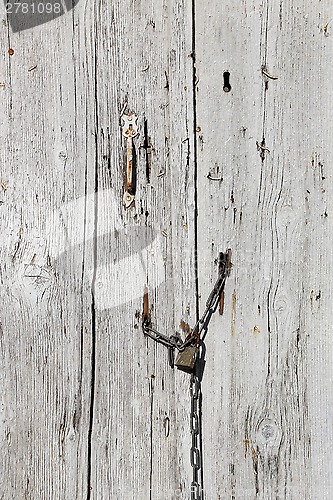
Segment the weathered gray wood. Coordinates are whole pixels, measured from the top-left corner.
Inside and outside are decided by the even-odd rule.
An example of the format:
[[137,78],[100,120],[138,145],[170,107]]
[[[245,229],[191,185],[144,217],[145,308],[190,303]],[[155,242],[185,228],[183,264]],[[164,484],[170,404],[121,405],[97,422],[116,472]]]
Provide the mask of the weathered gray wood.
[[[90,212],[94,206],[76,205],[74,201],[92,189],[94,179],[95,147],[92,139],[95,127],[93,102],[94,96],[87,71],[83,67],[86,63],[85,44],[91,26],[83,23],[84,10],[34,29],[14,34],[4,22],[1,26],[2,66],[1,80],[6,85],[1,89],[1,179],[2,183],[0,212],[1,222],[1,361],[2,386],[1,427],[1,498],[85,498],[87,485],[87,448],[89,415],[91,328],[91,293],[87,270],[92,267],[92,252],[88,245],[73,248],[70,240],[61,245],[60,240],[74,221],[79,242],[83,242],[85,211]],[[74,200],[63,220],[55,214]],[[46,221],[54,216],[56,223],[48,233]],[[15,51],[11,57],[7,51],[10,47]],[[77,23],[77,15],[81,15],[82,23]]]
[[[153,325],[169,334],[183,321],[192,324],[195,318],[194,244],[193,125],[192,105],[191,12],[184,1],[137,3],[123,2],[113,5],[103,1],[103,15],[112,22],[95,26],[97,66],[96,70],[98,131],[97,138],[98,190],[112,188],[116,205],[116,222],[105,239],[97,244],[97,264],[106,262],[106,273],[111,279],[109,286],[100,288],[100,301],[107,302],[114,287],[128,295],[128,301],[97,311],[95,395],[92,435],[92,498],[170,498],[176,490],[189,484],[188,469],[189,432],[184,433],[184,425],[188,430],[188,378],[169,369],[166,349],[143,337],[141,329],[144,287],[148,287],[149,305]],[[119,127],[119,113],[127,100],[129,110],[134,110],[139,117],[140,137],[135,140],[138,160],[138,184],[135,207],[125,213],[122,206],[125,143]],[[112,274],[113,255],[109,252],[114,246],[115,230],[119,232],[116,241],[117,252],[125,258],[124,276]],[[144,148],[144,119],[151,146],[148,180],[146,173],[147,154]],[[100,206],[98,212],[98,224],[103,224],[108,214],[108,206]]]
[[[193,126],[191,6],[183,1],[136,3],[125,1],[113,4],[81,2],[71,14],[39,27],[14,35],[5,24],[1,30],[2,46],[15,49],[12,56],[5,54],[5,87],[1,88],[3,109],[1,178],[3,182],[1,213],[1,293],[2,301],[1,332],[3,392],[2,413],[2,498],[164,498],[189,487],[189,423],[188,376],[169,370],[166,350],[142,337],[141,320],[144,287],[148,286],[151,317],[155,325],[170,334],[181,322],[193,324],[195,319]],[[135,207],[124,213],[122,200],[125,170],[125,142],[120,129],[120,111],[134,110],[139,116],[140,137],[135,140],[138,160],[138,185]],[[151,142],[151,152],[144,149],[144,120]],[[146,175],[146,164],[149,157],[149,181]]]
[[[328,382],[332,376],[332,354],[331,327],[327,315],[332,292],[329,279],[332,273],[331,244],[331,207],[329,161],[332,148],[329,136],[332,126],[330,111],[332,70],[326,62],[332,43],[329,24],[331,7],[327,1],[314,4],[299,2],[242,2],[238,9],[233,2],[212,2],[205,11],[197,4],[196,47],[198,79],[197,100],[197,122],[201,130],[198,136],[198,186],[206,194],[198,197],[199,226],[206,229],[199,232],[200,288],[204,297],[214,279],[209,264],[219,248],[229,246],[233,249],[233,273],[227,284],[224,317],[214,317],[207,338],[207,363],[203,386],[204,401],[205,487],[207,498],[330,498],[332,476],[332,428],[330,416],[332,397]],[[223,74],[230,71],[231,93],[223,92]],[[224,177],[222,182],[207,180],[209,169],[215,175]],[[268,151],[257,150],[256,142],[261,146],[264,137]]]
[[[332,350],[330,317],[332,264],[331,177],[329,166],[331,148],[331,6],[327,0],[314,4],[301,0],[292,3],[212,1],[206,6],[184,0],[89,2],[81,0],[75,9],[57,20],[14,35],[4,19],[0,31],[2,51],[0,196],[1,398],[0,412],[1,466],[0,499],[30,499],[188,498],[190,485],[189,376],[169,368],[165,348],[142,336],[143,292],[147,286],[152,323],[167,334],[192,326],[196,317],[196,264],[201,310],[216,278],[218,252],[231,247],[234,267],[226,286],[224,315],[213,315],[206,340],[206,362],[202,385],[203,475],[204,498],[329,499],[332,491],[332,397],[329,383],[332,377]],[[137,113],[140,135],[135,139],[138,167],[136,205],[125,212],[123,206],[126,143],[120,125],[120,111]],[[223,72],[230,72],[231,92],[223,91]],[[193,63],[197,74],[193,99]]]

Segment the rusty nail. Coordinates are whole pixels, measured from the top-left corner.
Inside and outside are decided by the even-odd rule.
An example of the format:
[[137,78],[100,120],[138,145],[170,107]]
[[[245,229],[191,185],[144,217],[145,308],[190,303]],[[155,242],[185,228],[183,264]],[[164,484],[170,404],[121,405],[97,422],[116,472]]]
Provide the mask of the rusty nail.
[[143,303],[143,313],[142,320],[143,318],[143,323],[147,322],[149,319],[149,304],[148,289],[146,286],[144,290]]
[[219,308],[219,314],[222,315],[223,315],[224,309],[224,304],[225,294],[223,290],[220,297]]
[[277,80],[278,78],[279,77],[269,74],[265,68],[262,68],[262,74],[263,74],[267,77],[273,80]]

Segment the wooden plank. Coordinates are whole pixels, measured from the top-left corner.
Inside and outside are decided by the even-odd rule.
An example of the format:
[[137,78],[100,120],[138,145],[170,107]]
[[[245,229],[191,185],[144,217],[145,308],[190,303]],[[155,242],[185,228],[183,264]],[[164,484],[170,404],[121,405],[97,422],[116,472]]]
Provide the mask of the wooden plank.
[[[226,284],[224,314],[212,316],[206,340],[206,365],[202,384],[203,400],[202,418],[203,432],[203,489],[207,498],[251,498],[255,495],[254,467],[257,458],[252,454],[246,427],[247,410],[265,379],[265,364],[254,361],[266,348],[265,335],[254,335],[255,325],[262,332],[265,319],[264,297],[258,297],[258,281],[265,269],[259,270],[260,260],[256,211],[261,162],[256,146],[262,135],[262,83],[259,44],[261,28],[261,12],[245,1],[237,9],[232,2],[215,2],[204,12],[197,6],[196,17],[197,118],[198,182],[198,239],[200,304],[203,310],[205,299],[217,276],[217,258],[219,252],[231,247],[233,268]],[[229,73],[230,90],[225,88],[224,73]],[[209,45],[204,37],[209,32]],[[262,315],[257,314],[259,304]]]
[[[87,493],[87,453],[91,367],[90,362],[92,320],[91,315],[91,275],[93,257],[86,215],[94,211],[94,199],[85,196],[92,191],[95,154],[92,138],[95,127],[92,103],[94,98],[85,66],[85,39],[90,29],[89,16],[84,24],[84,2],[81,10],[39,27],[14,34],[4,23],[1,28],[2,66],[1,113],[3,125],[1,129],[1,245],[1,368],[2,388],[1,423],[1,498],[84,498]],[[7,53],[10,48],[14,51],[12,57]]]
[[[52,22],[14,35],[8,26],[1,31],[2,46],[15,49],[13,56],[3,55],[6,70],[2,109],[5,122],[0,132],[3,145],[8,143],[8,150],[3,148],[1,223],[2,232],[1,257],[2,300],[1,339],[3,362],[2,438],[4,453],[2,463],[2,498],[128,498],[134,494],[143,498],[167,498],[188,488],[190,479],[188,455],[190,443],[189,426],[188,376],[169,369],[165,349],[144,338],[141,330],[143,290],[148,285],[150,315],[155,325],[169,334],[182,325],[195,323],[194,222],[194,160],[192,86],[193,78],[191,4],[184,1],[138,3],[123,1],[114,5],[104,2],[92,4],[82,0],[74,11]],[[125,142],[120,130],[120,110],[138,113],[140,134],[136,142],[138,173],[135,207],[125,212],[123,207]]]
[[[32,30],[12,34],[8,25],[1,30],[3,76],[0,137],[2,145],[0,201],[0,264],[2,312],[0,322],[2,400],[1,405],[1,498],[133,498],[187,497],[191,478],[189,459],[189,376],[168,368],[166,349],[143,337],[141,329],[144,289],[148,288],[149,310],[154,326],[169,334],[194,324],[196,313],[196,269],[198,264],[201,309],[216,277],[218,252],[232,248],[234,268],[226,286],[223,316],[214,315],[209,326],[203,386],[203,465],[201,482],[207,498],[323,498],[329,498],[332,484],[331,454],[333,430],[329,419],[332,399],[327,382],[332,376],[329,313],[332,300],[328,278],[332,270],[329,168],[331,119],[330,110],[330,6],[327,0],[313,7],[301,0],[291,5],[271,2],[212,3],[205,10],[197,3],[193,26],[192,5],[184,0],[88,4],[82,0],[72,13]],[[120,112],[133,110],[138,114],[140,135],[135,140],[138,168],[136,204],[126,212],[123,207],[126,144],[120,126]],[[193,103],[193,76],[192,31],[195,26],[196,98]]]
[[[330,156],[329,134],[332,127],[329,113],[331,69],[325,62],[331,43],[329,31],[330,7],[327,1],[314,6],[302,1],[291,4],[245,1],[238,9],[231,3],[212,2],[209,9],[196,9],[196,63],[199,80],[197,94],[198,152],[198,225],[206,230],[199,232],[199,287],[204,298],[216,273],[211,264],[219,249],[232,248],[234,268],[226,288],[224,316],[212,319],[207,340],[207,361],[203,384],[204,454],[204,486],[207,498],[304,498],[328,498],[331,490],[332,466],[330,455],[332,432],[329,416],[332,400],[326,381],[332,377],[330,330],[327,318],[331,294],[328,278],[331,274],[332,262],[329,240],[330,220],[329,172],[326,165]],[[223,74],[230,71],[231,92],[223,92]],[[224,178],[221,182],[207,179],[209,167],[213,176]]]
[[[189,2],[177,1],[99,3],[93,12],[92,17],[99,20],[101,11],[105,21],[95,24],[88,50],[96,96],[96,145],[95,188],[98,194],[96,228],[98,235],[95,248],[95,328],[93,362],[93,399],[91,409],[91,457],[90,468],[91,498],[130,498],[134,494],[139,498],[170,498],[179,489],[189,488],[189,414],[188,377],[168,368],[167,349],[142,336],[143,291],[148,288],[149,312],[154,326],[170,335],[182,322],[194,324],[195,316],[194,219],[193,108],[192,104],[191,11]],[[126,143],[119,123],[120,111],[137,113],[140,135],[134,140],[137,154],[137,188],[134,206],[125,211],[123,205]]]
[[[282,395],[288,403],[283,410],[283,424],[289,431],[292,447],[290,451],[286,443],[281,452],[285,463],[293,463],[292,469],[281,472],[281,481],[287,484],[289,497],[300,496],[307,498],[329,498],[332,485],[332,461],[330,452],[333,432],[331,420],[332,396],[327,383],[332,376],[332,345],[329,318],[332,293],[329,278],[332,274],[332,252],[329,235],[333,232],[329,215],[332,211],[329,165],[332,148],[329,138],[333,123],[330,114],[332,69],[327,67],[325,61],[332,46],[328,26],[332,9],[330,2],[322,2],[316,6],[309,6],[304,0],[283,10],[281,23],[277,34],[278,44],[268,44],[270,48],[268,55],[275,63],[280,90],[272,84],[272,106],[267,118],[270,122],[279,120],[280,136],[272,134],[272,148],[276,164],[283,165],[283,180],[285,187],[276,218],[276,228],[279,245],[288,226],[289,234],[279,258],[288,263],[280,293],[288,299],[281,318],[288,317],[290,326],[285,332],[284,342],[286,349],[281,360],[282,384]],[[291,46],[289,63],[285,62],[284,47]],[[321,85],[316,85],[315,79],[317,74],[321,74]],[[299,30],[299,36],[295,38],[295,29]],[[278,14],[272,10],[271,19]]]

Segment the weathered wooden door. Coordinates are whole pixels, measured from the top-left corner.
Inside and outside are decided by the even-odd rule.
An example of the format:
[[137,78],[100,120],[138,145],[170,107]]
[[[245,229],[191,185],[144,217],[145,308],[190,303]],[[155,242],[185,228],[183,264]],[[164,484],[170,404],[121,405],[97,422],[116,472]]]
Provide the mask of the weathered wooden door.
[[[95,499],[188,499],[192,480],[189,375],[169,368],[167,349],[142,335],[143,295],[148,289],[148,309],[153,326],[170,335],[177,330],[184,336],[194,324],[217,277],[219,252],[231,248],[233,267],[225,287],[224,313],[212,315],[205,341],[205,365],[202,381],[199,487],[201,499],[330,499],[333,485],[332,448],[333,444],[332,397],[333,357],[331,317],[332,291],[332,140],[332,7],[330,2],[254,0],[209,2],[182,0],[61,1],[7,4],[1,8],[0,104],[1,108],[0,209],[1,480],[0,499]],[[138,116],[139,135],[135,137],[136,202],[126,210],[123,203],[127,162],[121,116],[133,112]]]

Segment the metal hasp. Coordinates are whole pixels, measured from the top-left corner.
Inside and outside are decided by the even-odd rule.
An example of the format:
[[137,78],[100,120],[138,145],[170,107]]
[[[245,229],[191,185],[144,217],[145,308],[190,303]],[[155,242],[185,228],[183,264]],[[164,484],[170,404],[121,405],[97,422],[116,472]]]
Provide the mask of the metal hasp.
[[135,197],[134,169],[135,167],[134,163],[135,159],[133,138],[138,135],[138,128],[137,123],[138,117],[133,113],[129,115],[122,115],[121,120],[122,118],[123,123],[122,125],[123,135],[127,140],[127,150],[126,173],[126,188],[123,199],[125,209],[127,209],[133,204]]

